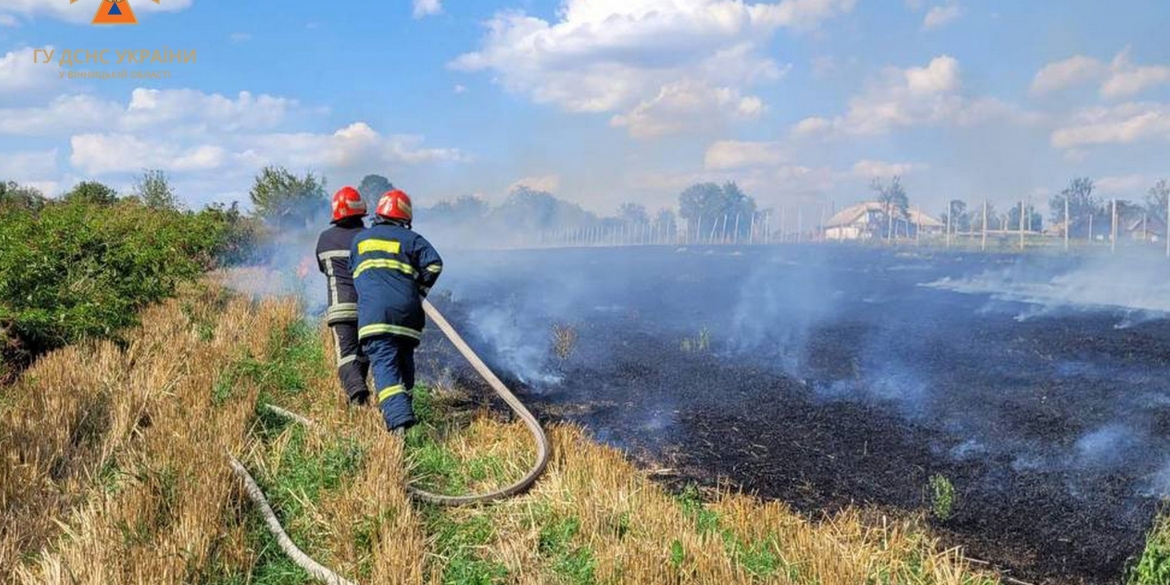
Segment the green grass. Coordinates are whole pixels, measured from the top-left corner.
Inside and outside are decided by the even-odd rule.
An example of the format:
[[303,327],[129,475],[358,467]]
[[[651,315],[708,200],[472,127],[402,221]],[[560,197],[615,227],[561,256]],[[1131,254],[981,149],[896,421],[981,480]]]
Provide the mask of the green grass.
[[1127,581],[1128,585],[1164,585],[1170,582],[1170,517],[1164,509],[1158,516],[1147,537],[1146,545],[1138,562],[1130,571]]
[[956,496],[954,486],[948,478],[940,474],[935,474],[930,477],[929,482],[929,489],[931,509],[933,516],[937,519],[944,522],[950,519],[953,515],[956,502]]
[[494,531],[490,513],[476,510],[471,517],[455,519],[455,512],[430,505],[423,507],[423,517],[428,533],[434,537],[434,549],[436,554],[447,560],[442,569],[441,582],[445,584],[465,584],[484,585],[503,582],[507,576],[507,569],[502,564],[482,558],[477,550],[490,543],[494,536]]
[[[731,529],[722,527],[718,513],[708,508],[703,500],[700,491],[693,485],[687,485],[676,497],[684,514],[694,522],[696,530],[701,534],[718,534],[722,540],[725,549],[732,560],[754,578],[766,580],[782,570],[786,572],[790,580],[798,580],[799,572],[795,566],[790,566],[780,555],[780,543],[773,534],[759,541],[746,541],[735,534]],[[671,564],[680,569],[686,557],[685,551],[680,541],[673,541],[670,553]]]

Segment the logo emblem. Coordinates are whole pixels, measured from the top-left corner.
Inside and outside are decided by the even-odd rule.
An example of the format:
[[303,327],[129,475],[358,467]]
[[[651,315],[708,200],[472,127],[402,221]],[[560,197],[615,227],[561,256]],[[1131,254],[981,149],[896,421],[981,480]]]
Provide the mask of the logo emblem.
[[[130,5],[129,0],[101,0],[97,11],[91,24],[110,25],[122,25],[137,24],[138,22]],[[79,0],[70,0],[71,5]],[[152,0],[157,4],[161,0]]]

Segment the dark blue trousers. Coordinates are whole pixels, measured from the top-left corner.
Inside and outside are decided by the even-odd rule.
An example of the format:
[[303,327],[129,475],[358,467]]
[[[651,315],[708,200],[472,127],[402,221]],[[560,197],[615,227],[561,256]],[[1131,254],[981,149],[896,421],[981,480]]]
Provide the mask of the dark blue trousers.
[[361,344],[365,355],[369,358],[377,392],[377,397],[388,431],[400,427],[408,428],[417,422],[414,416],[410,391],[414,388],[415,378],[414,349],[418,342],[413,339],[392,335],[379,335],[364,339]]

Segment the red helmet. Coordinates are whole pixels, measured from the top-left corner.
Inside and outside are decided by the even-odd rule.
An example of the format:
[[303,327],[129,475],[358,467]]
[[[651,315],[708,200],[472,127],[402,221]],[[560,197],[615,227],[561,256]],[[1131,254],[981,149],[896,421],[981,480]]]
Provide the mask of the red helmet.
[[377,215],[384,218],[402,220],[409,222],[412,220],[412,212],[411,199],[405,192],[395,189],[384,194],[380,200],[376,210]]
[[349,217],[364,217],[367,213],[367,205],[357,190],[351,187],[346,186],[336,192],[332,199],[332,222],[335,223]]

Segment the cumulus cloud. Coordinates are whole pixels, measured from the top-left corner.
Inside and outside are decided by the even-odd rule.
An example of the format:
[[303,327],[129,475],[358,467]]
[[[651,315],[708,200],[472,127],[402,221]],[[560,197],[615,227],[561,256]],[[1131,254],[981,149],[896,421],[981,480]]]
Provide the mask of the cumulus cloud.
[[[461,55],[449,64],[453,69],[465,71],[491,71],[507,89],[525,95],[537,103],[551,104],[570,112],[615,113],[618,125],[628,126],[633,133],[646,126],[633,121],[646,118],[655,101],[666,101],[679,96],[679,88],[708,88],[707,93],[720,89],[748,95],[751,85],[778,80],[788,68],[769,57],[768,44],[778,29],[808,30],[831,18],[850,12],[857,0],[785,0],[780,2],[749,4],[740,0],[565,0],[555,23],[517,11],[499,12],[489,22],[479,50]],[[742,110],[735,106],[721,111],[737,114]],[[678,126],[653,122],[651,127]]]
[[442,10],[441,0],[414,0],[413,5],[413,15],[415,19],[423,18],[427,16],[440,14]]
[[995,119],[1010,119],[1020,122],[1032,122],[1036,117],[994,98],[968,96],[963,92],[959,62],[951,56],[943,55],[932,59],[925,67],[911,67],[906,69],[888,68],[859,95],[850,100],[847,112],[834,118],[809,117],[796,124],[792,130],[798,136],[834,134],[853,135],[882,135],[895,128],[923,125],[942,125],[971,126]]
[[1031,88],[1032,94],[1039,95],[1091,83],[1100,83],[1099,93],[1103,97],[1112,99],[1131,97],[1156,86],[1170,83],[1170,66],[1158,65],[1140,65],[1133,63],[1130,57],[1130,48],[1126,49],[1117,54],[1108,65],[1097,59],[1083,55],[1079,55],[1045,65],[1034,77]]
[[636,138],[650,138],[678,132],[688,129],[710,129],[715,122],[722,119],[747,120],[758,118],[766,108],[761,99],[755,96],[743,95],[736,89],[725,87],[713,87],[693,82],[681,82],[662,87],[658,95],[635,106],[628,114],[618,115],[611,118],[611,125],[617,127],[627,127],[630,135]]
[[756,142],[725,140],[716,142],[707,148],[704,160],[705,168],[715,170],[725,170],[780,165],[788,160],[787,149],[780,142]]
[[958,19],[963,15],[963,8],[956,0],[952,0],[944,5],[932,7],[925,16],[923,22],[923,28],[928,30],[942,27],[953,22]]
[[[82,0],[74,4],[64,1],[28,0],[6,0],[0,7],[0,18],[13,19],[17,17],[24,19],[42,18],[51,18],[74,23],[89,23],[98,9],[100,0]],[[194,0],[168,0],[159,3],[151,2],[138,2],[134,4],[135,14],[146,14],[158,12],[175,12],[184,10],[192,6]]]
[[905,176],[917,171],[920,171],[928,168],[926,164],[909,162],[895,163],[867,159],[863,159],[854,164],[851,170],[854,176],[868,179],[898,176]]
[[[56,77],[56,67],[49,67],[43,63],[38,64],[34,62],[35,52],[44,50],[55,51],[53,45],[39,48],[28,47],[11,51],[0,57],[0,94],[11,94],[35,90],[50,86]],[[45,57],[42,53],[40,57],[42,61]]]
[[1050,140],[1054,147],[1064,149],[1073,149],[1090,145],[1125,144],[1151,140],[1170,140],[1170,104],[1144,102],[1142,103],[1128,103],[1110,107],[1097,107],[1084,109],[1076,114],[1067,122],[1052,133]]
[[1037,95],[1059,90],[1092,81],[1101,77],[1107,70],[1106,66],[1096,59],[1079,55],[1070,58],[1045,65],[1034,77],[1030,88],[1030,92]]
[[297,110],[299,104],[294,100],[266,95],[255,96],[249,92],[241,92],[233,97],[187,89],[165,90],[139,88],[133,90],[127,103],[120,103],[84,94],[60,96],[45,106],[22,108],[0,108],[0,135],[50,136],[100,130],[132,131],[165,124],[171,132],[191,131],[211,127],[224,131],[255,130],[274,127],[284,122],[290,112]]
[[384,132],[360,120],[324,132],[300,130],[309,123],[320,127],[322,120],[302,114],[315,111],[303,107],[295,100],[246,92],[227,96],[186,89],[162,90],[134,89],[126,101],[107,100],[88,95],[62,96],[41,107],[0,109],[0,135],[34,136],[39,140],[61,140],[69,152],[59,170],[57,150],[8,154],[0,159],[0,175],[32,184],[68,184],[80,177],[123,183],[146,167],[174,173],[176,182],[201,185],[197,196],[202,199],[240,191],[262,165],[279,165],[298,170],[310,169],[323,174],[361,174],[377,168],[387,173],[424,165],[453,163],[469,160],[459,149],[428,146],[422,136]]

